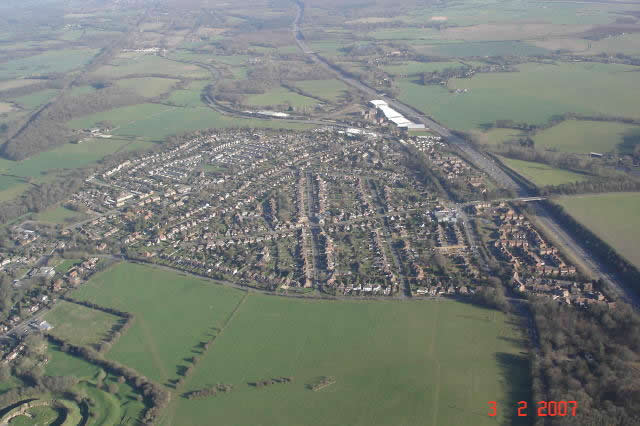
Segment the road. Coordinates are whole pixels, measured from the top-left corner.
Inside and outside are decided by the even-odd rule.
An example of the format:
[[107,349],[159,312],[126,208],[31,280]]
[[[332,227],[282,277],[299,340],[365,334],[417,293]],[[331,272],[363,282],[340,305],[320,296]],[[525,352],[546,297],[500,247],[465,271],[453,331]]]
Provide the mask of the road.
[[[304,3],[300,0],[295,0],[297,7],[297,13],[292,28],[296,42],[301,51],[313,61],[335,75],[340,80],[374,99],[384,100],[391,107],[417,122],[422,123],[427,127],[444,138],[462,153],[477,167],[482,170],[501,186],[514,191],[522,198],[528,198],[532,196],[526,188],[514,180],[497,165],[491,158],[475,149],[471,144],[456,135],[451,131],[420,111],[408,105],[380,93],[376,90],[362,82],[351,77],[340,68],[326,60],[307,46],[301,27],[304,19]],[[535,209],[542,223],[558,237],[567,249],[574,251],[585,263],[591,270],[592,275],[605,281],[622,298],[639,308],[638,298],[628,286],[613,271],[609,271],[605,265],[597,259],[583,246],[563,230],[561,225],[553,218],[543,206],[538,204]]]

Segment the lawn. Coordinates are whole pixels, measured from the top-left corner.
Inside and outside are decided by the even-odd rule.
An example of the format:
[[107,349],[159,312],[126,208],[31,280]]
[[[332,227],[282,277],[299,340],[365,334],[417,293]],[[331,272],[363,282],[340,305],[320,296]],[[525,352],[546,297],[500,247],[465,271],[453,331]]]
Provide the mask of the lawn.
[[[189,400],[175,396],[163,424],[288,425],[484,425],[505,424],[514,419],[516,402],[529,397],[528,363],[521,333],[505,315],[499,312],[452,301],[430,302],[410,301],[308,301],[255,294],[249,294],[186,384],[184,391],[199,389],[218,383],[233,384],[232,393],[210,398]],[[256,380],[291,375],[294,382],[257,389],[247,384]],[[321,376],[334,376],[336,383],[320,391],[310,391],[304,386]],[[500,406],[499,418],[487,417],[489,400],[496,400]]]
[[161,384],[177,378],[177,373],[186,363],[183,359],[193,355],[193,348],[208,337],[215,327],[220,327],[243,297],[243,292],[215,285],[210,282],[155,268],[127,263],[121,263],[95,276],[86,284],[72,293],[73,298],[89,301],[135,314],[135,320],[130,330],[120,338],[106,356],[135,369]]
[[295,108],[300,108],[309,107],[319,102],[312,98],[302,96],[283,87],[279,87],[270,90],[262,94],[252,95],[247,97],[244,102],[245,104],[257,106],[268,106],[289,105]]
[[549,165],[541,163],[520,160],[503,157],[500,157],[501,161],[507,166],[534,184],[538,186],[557,185],[588,180],[589,176],[585,174],[576,173],[571,171],[555,168]]
[[328,100],[332,102],[337,102],[344,93],[348,91],[348,87],[341,81],[337,79],[329,79],[325,80],[309,80],[299,81],[294,84],[304,92],[318,98]]
[[35,215],[34,220],[42,222],[57,224],[67,224],[79,221],[86,217],[86,215],[82,213],[75,211],[69,209],[61,205],[57,205],[49,208],[44,211],[39,213]]
[[585,63],[533,64],[529,63],[517,66],[520,72],[479,74],[469,79],[450,79],[448,89],[468,89],[467,93],[455,94],[440,86],[423,86],[408,79],[399,79],[400,99],[431,115],[448,126],[462,130],[469,130],[496,120],[506,119],[533,124],[545,124],[553,115],[571,112],[586,114],[599,114],[635,118],[640,118],[640,73],[636,72],[639,68],[625,65],[613,64]]
[[54,327],[50,333],[58,337],[77,345],[87,346],[99,344],[107,335],[110,330],[122,319],[116,316],[94,309],[61,300],[59,300],[51,311],[46,314],[45,319]]
[[640,252],[638,248],[638,242],[640,238],[640,193],[607,193],[561,197],[555,201],[564,207],[566,211],[596,234],[636,266],[640,268]]
[[176,84],[179,80],[173,79],[150,77],[143,77],[141,78],[133,78],[117,80],[116,84],[120,87],[134,91],[141,96],[149,98],[152,98],[168,92],[172,86]]
[[537,148],[550,148],[565,152],[583,153],[596,152],[604,153],[618,150],[633,151],[633,146],[625,148],[625,142],[640,132],[640,127],[618,122],[586,121],[568,120],[547,129],[535,135],[534,140]]

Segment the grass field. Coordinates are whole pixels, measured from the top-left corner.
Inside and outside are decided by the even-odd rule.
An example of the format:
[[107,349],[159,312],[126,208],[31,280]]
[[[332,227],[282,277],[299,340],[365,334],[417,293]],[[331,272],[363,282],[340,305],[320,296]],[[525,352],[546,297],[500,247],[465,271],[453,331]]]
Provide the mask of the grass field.
[[133,78],[117,80],[117,85],[123,88],[135,91],[138,95],[150,98],[152,98],[168,92],[172,86],[176,84],[179,80],[173,79],[160,78],[152,77],[146,77],[142,78]]
[[537,186],[558,185],[566,183],[577,182],[590,179],[588,175],[573,172],[566,170],[555,168],[546,164],[501,157],[501,161],[507,166]]
[[280,128],[308,128],[308,125],[274,120],[246,119],[238,119],[224,116],[207,107],[175,107],[157,104],[146,103],[133,106],[123,107],[74,119],[67,124],[71,127],[79,129],[91,127],[100,121],[108,120],[118,127],[111,132],[117,135],[131,137],[143,137],[149,140],[163,141],[167,136],[199,129],[205,129],[219,127],[257,127]]
[[248,105],[261,106],[274,106],[286,104],[296,108],[300,108],[309,107],[317,103],[318,101],[312,98],[302,96],[283,87],[279,87],[268,91],[266,93],[248,96],[245,100],[244,103]]
[[451,127],[463,130],[470,130],[484,123],[491,123],[499,119],[507,119],[534,124],[546,123],[552,115],[573,112],[587,114],[601,114],[636,118],[640,118],[640,72],[630,72],[639,68],[623,65],[584,63],[561,63],[557,65],[535,64],[518,65],[520,72],[479,74],[469,79],[453,79],[449,81],[449,89],[469,89],[469,93],[455,94],[442,87],[418,85],[409,79],[399,79],[400,99],[431,115]]
[[35,215],[34,220],[42,222],[50,223],[55,224],[67,224],[72,222],[81,220],[87,216],[76,211],[71,210],[63,206],[57,205],[59,206],[53,206]]
[[505,142],[518,139],[524,135],[517,130],[513,129],[499,128],[493,128],[485,132],[477,131],[472,132],[473,135],[479,143],[489,145],[498,145]]
[[[487,400],[496,400],[501,407],[513,407],[517,401],[528,398],[527,358],[520,334],[503,313],[452,301],[434,302],[369,302],[307,301],[250,294],[242,304],[185,386],[185,391],[199,389],[219,382],[235,385],[232,393],[202,400],[175,398],[164,424],[181,424],[270,425],[487,425],[508,424],[507,413],[514,411],[504,408],[497,419],[487,416]],[[256,379],[293,375],[294,382],[257,389],[247,384]],[[320,391],[310,391],[304,386],[320,376],[334,376],[337,383]]]
[[46,314],[45,319],[54,327],[51,331],[51,334],[77,345],[81,345],[86,346],[98,344],[104,339],[111,328],[122,319],[118,317],[104,312],[61,300],[59,300],[51,311]]
[[53,98],[60,91],[52,89],[48,89],[46,90],[38,91],[27,95],[12,99],[12,101],[19,105],[23,108],[28,109],[34,109],[44,104]]
[[335,79],[329,79],[325,80],[305,80],[296,82],[294,85],[306,93],[321,99],[325,99],[334,102],[339,101],[340,97],[348,90],[348,86],[339,80]]
[[383,65],[381,68],[386,72],[392,75],[410,75],[428,72],[440,71],[449,68],[457,68],[463,65],[459,62],[423,62],[409,61],[401,64]]
[[640,268],[640,252],[637,247],[640,236],[640,193],[608,193],[606,194],[596,194],[561,197],[555,201],[564,207],[566,211],[605,241],[636,266]]
[[622,123],[612,122],[567,120],[557,125],[547,129],[535,135],[534,140],[537,147],[557,149],[558,151],[580,153],[598,152],[602,153],[620,150],[624,152],[632,151],[633,147],[626,147],[625,142],[640,131],[640,127]]
[[87,63],[98,51],[94,49],[66,49],[64,50],[53,50],[33,56],[13,60],[0,64],[0,79],[4,79],[52,73],[61,73],[70,71]]
[[225,321],[243,296],[242,292],[214,285],[208,282],[171,272],[144,266],[123,263],[93,277],[87,284],[71,293],[74,298],[89,301],[135,314],[136,318],[130,330],[118,340],[106,356],[132,367],[154,380],[164,383],[177,378],[177,372],[187,363],[182,359],[193,355],[192,349]]
[[198,78],[209,77],[209,72],[198,66],[189,64],[185,64],[151,55],[140,55],[129,59],[121,58],[113,60],[109,65],[105,65],[96,70],[92,75],[107,78],[117,78],[137,74],[147,74],[157,72],[168,76]]

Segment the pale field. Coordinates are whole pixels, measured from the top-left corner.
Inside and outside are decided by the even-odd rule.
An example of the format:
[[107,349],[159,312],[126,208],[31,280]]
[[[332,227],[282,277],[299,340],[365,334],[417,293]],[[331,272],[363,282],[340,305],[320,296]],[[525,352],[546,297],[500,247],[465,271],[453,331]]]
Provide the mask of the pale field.
[[0,91],[6,90],[23,87],[27,86],[41,82],[41,80],[25,79],[13,79],[15,80],[0,81]]
[[446,40],[487,41],[514,40],[525,40],[531,38],[558,36],[585,31],[591,28],[591,26],[583,25],[555,25],[543,23],[502,23],[498,24],[482,24],[470,26],[448,28],[442,31],[439,38]]
[[0,102],[0,114],[10,112],[14,110],[14,108],[13,104],[8,103]]

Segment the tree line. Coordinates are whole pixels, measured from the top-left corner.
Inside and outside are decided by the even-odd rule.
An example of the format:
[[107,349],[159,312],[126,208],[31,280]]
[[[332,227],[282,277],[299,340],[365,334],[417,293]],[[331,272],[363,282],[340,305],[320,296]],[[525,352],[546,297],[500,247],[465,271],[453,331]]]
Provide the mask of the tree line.
[[532,350],[530,361],[532,379],[533,401],[578,401],[577,417],[536,417],[535,425],[631,425],[640,423],[640,375],[636,365],[640,357],[640,316],[628,305],[619,303],[615,310],[598,304],[587,309],[580,309],[543,298],[532,297],[529,304],[538,333],[538,350]]

